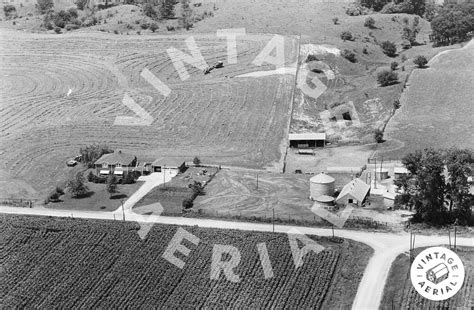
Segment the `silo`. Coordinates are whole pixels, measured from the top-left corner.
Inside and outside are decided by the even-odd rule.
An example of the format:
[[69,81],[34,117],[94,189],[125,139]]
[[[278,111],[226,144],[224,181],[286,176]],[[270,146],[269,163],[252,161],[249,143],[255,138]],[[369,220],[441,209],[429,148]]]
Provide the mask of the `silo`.
[[313,200],[319,197],[324,195],[328,196],[332,196],[334,194],[335,184],[335,179],[332,177],[324,173],[320,173],[310,179],[310,195]]

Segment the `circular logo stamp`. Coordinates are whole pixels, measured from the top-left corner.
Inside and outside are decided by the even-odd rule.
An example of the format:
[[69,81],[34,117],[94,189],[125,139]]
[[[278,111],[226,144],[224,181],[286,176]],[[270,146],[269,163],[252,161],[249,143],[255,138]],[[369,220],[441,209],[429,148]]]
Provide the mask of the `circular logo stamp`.
[[463,284],[465,275],[464,265],[459,257],[455,252],[443,247],[431,247],[418,254],[412,264],[410,274],[412,284],[418,293],[429,300],[438,301],[449,299],[457,293],[461,288]]

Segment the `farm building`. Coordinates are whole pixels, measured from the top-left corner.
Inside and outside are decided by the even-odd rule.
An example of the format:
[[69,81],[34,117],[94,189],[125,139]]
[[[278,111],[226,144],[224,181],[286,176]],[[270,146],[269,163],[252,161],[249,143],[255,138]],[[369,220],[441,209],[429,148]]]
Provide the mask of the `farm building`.
[[401,176],[406,175],[408,174],[408,170],[404,167],[394,167],[394,178],[395,180],[400,178]]
[[336,199],[336,203],[345,204],[351,203],[356,205],[361,206],[370,192],[370,186],[358,178],[356,178],[344,186],[342,190]]
[[324,147],[326,142],[326,134],[324,133],[291,133],[293,134],[289,134],[289,139],[290,147],[299,148],[307,148]]
[[311,199],[316,200],[321,196],[332,196],[334,192],[335,184],[335,179],[332,177],[322,172],[322,173],[319,174],[315,176],[310,179],[310,193]]
[[125,176],[129,172],[133,170],[137,165],[137,158],[136,156],[119,151],[112,153],[103,155],[95,162],[95,166],[97,174],[105,176],[108,175],[115,175],[119,177]]
[[182,171],[185,167],[185,161],[182,159],[170,157],[165,157],[167,158],[159,158],[154,161],[151,165],[152,171],[155,172],[161,172],[164,170],[174,170],[177,172]]

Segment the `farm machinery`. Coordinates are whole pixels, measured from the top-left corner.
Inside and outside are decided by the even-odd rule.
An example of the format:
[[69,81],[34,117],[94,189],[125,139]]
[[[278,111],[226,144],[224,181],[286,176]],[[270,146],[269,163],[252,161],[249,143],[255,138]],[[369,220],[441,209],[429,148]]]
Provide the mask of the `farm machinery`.
[[217,62],[213,65],[209,67],[208,67],[204,70],[204,74],[208,74],[213,70],[219,68],[223,68],[224,65],[222,61],[219,61]]

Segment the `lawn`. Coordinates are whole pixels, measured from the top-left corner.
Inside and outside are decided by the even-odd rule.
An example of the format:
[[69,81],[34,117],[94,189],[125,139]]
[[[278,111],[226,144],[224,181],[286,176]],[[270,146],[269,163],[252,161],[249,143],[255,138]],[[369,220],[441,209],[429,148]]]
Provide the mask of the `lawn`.
[[181,173],[176,176],[170,181],[155,188],[142,198],[134,207],[138,213],[152,211],[148,208],[143,208],[146,206],[152,205],[159,202],[163,208],[163,215],[178,215],[182,214],[182,204],[184,199],[191,197],[193,192],[188,185],[195,182],[199,182],[204,185],[211,180],[218,170],[217,168],[207,167],[190,167],[183,173]]
[[[311,236],[306,236],[324,247],[321,253],[309,251],[304,255],[302,265],[296,270],[287,234],[186,227],[155,224],[144,241],[137,235],[138,223],[127,222],[1,215],[0,220],[0,234],[3,238],[0,301],[4,308],[148,308],[347,308],[351,306],[368,260],[373,252],[368,246],[348,240]],[[231,270],[241,279],[239,283],[230,282],[221,272],[217,279],[210,278],[214,249],[218,245],[234,246],[241,254],[240,263]],[[191,250],[187,255],[175,253],[176,257],[185,263],[182,269],[162,257],[179,228],[198,238],[198,242],[181,241],[181,246]],[[256,244],[265,244],[274,275],[265,279]]]
[[72,198],[70,193],[67,192],[59,198],[62,200],[59,202],[51,202],[45,206],[48,208],[56,209],[79,210],[102,211],[113,211],[117,209],[121,206],[121,202],[126,200],[135,192],[136,192],[143,183],[141,182],[137,182],[133,184],[117,184],[117,193],[115,193],[111,196],[106,190],[106,184],[99,184],[88,182],[86,182],[86,186],[89,188],[89,192],[82,198]]
[[[466,274],[463,286],[459,292],[450,299],[438,302],[428,300],[418,294],[411,284],[410,275],[410,260],[409,255],[405,253],[398,256],[392,265],[385,288],[381,309],[465,309],[471,309],[474,305],[474,293],[472,289],[474,274],[474,248],[459,248],[456,252],[460,257],[463,262]],[[425,248],[416,248],[414,254],[415,256]]]

